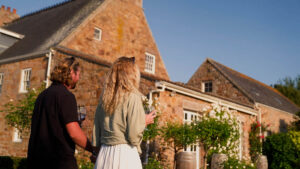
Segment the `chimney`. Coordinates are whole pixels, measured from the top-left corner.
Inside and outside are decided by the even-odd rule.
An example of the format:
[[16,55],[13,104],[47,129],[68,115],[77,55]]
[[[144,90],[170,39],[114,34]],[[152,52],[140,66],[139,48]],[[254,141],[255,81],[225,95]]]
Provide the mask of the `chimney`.
[[11,7],[7,7],[3,5],[1,5],[0,12],[0,27],[13,21],[14,20],[19,18],[18,14],[16,12],[18,11],[14,8],[12,9]]

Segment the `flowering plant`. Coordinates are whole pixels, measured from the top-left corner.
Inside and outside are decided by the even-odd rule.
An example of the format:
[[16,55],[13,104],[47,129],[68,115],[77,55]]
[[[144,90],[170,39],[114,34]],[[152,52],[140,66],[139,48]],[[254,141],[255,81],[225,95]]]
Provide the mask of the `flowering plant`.
[[[204,160],[205,164],[212,159],[209,159],[213,153],[222,153],[226,154],[230,156],[235,156],[237,153],[239,144],[237,144],[240,136],[239,131],[239,126],[236,119],[235,115],[235,111],[232,111],[225,107],[223,107],[217,104],[212,104],[209,110],[205,110],[204,115],[200,119],[195,125],[196,134],[198,140],[204,149]],[[206,167],[208,165],[205,165],[205,169]]]
[[[270,125],[267,125],[263,124],[258,121],[257,121],[252,124],[251,125],[251,131],[249,133],[250,152],[250,154],[252,162],[255,162],[257,156],[261,154],[262,154],[262,148],[263,144],[262,139],[266,138],[264,134],[266,130],[267,132],[267,127]],[[261,130],[261,136],[260,133],[260,128]]]
[[160,104],[157,98],[155,97],[150,107],[149,99],[145,98],[143,100],[143,105],[145,112],[149,113],[151,110],[152,109],[156,110],[157,111],[156,114],[157,114],[154,120],[154,123],[148,125],[145,130],[143,135],[143,139],[144,141],[151,140],[155,139],[156,136],[160,134],[159,133],[158,120],[161,113],[160,114],[159,104]]

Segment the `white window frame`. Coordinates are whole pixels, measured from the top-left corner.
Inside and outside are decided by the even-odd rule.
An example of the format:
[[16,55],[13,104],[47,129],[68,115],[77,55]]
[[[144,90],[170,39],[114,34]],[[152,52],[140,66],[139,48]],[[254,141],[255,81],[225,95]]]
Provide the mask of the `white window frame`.
[[3,81],[4,77],[4,73],[0,73],[0,95],[2,93]]
[[[27,87],[29,88],[30,86],[30,80],[32,72],[32,69],[30,68],[26,68],[28,69],[23,69],[21,73],[20,89],[19,90],[20,93],[27,93],[28,91]],[[27,86],[27,83],[24,82],[28,82],[29,80],[29,85]],[[30,74],[27,73],[29,72]]]
[[[192,121],[196,121],[200,119],[200,114],[198,114],[198,113],[186,110],[184,110],[183,113],[183,123],[191,123]],[[196,143],[196,144],[191,145],[183,149],[185,150],[182,151],[187,152],[195,152],[196,154],[196,167],[197,169],[200,168],[200,159],[199,161],[200,155],[200,148],[199,144]]]
[[13,128],[13,136],[12,141],[16,143],[18,143],[22,142],[22,139],[21,134],[17,128]]
[[[144,68],[145,72],[147,72],[153,74],[155,74],[155,63],[156,59],[155,55],[151,54],[146,52],[145,55],[145,70]],[[147,57],[152,59],[152,63],[149,63],[149,60],[147,60]]]
[[198,113],[186,110],[184,110],[184,114],[183,121],[185,123],[191,123],[192,121],[196,121],[200,119],[200,114],[198,114]]
[[201,84],[201,92],[205,93],[203,92],[205,92],[205,83],[203,81]]
[[[102,29],[101,29],[97,27],[95,27],[94,30],[94,34],[93,35],[95,40],[101,41],[102,39]],[[99,33],[96,33],[96,31],[99,31]]]

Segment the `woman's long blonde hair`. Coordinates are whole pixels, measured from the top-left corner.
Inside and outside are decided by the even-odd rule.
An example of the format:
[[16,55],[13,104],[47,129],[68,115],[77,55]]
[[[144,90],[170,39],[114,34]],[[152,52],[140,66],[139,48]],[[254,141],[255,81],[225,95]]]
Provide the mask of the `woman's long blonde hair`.
[[107,75],[104,86],[102,94],[102,96],[100,99],[100,104],[102,104],[102,108],[103,108],[107,115],[112,115],[118,105],[123,103],[124,99],[128,96],[130,92],[132,92],[136,90],[138,91],[140,80],[140,72],[138,67],[135,63],[135,58],[122,57],[118,59],[113,63],[113,64]]

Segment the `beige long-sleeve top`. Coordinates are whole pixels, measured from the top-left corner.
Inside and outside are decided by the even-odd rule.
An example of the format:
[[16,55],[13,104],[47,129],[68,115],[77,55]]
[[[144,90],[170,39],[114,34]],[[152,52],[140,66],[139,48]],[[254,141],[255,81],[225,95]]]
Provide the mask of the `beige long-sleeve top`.
[[142,103],[142,95],[137,92],[132,92],[125,100],[123,104],[118,106],[115,111],[112,115],[108,115],[107,116],[100,103],[96,110],[94,122],[93,137],[93,146],[99,146],[102,144],[110,145],[125,144],[129,144],[137,147],[139,153],[141,153],[140,142],[141,144],[144,129],[145,127],[145,114],[144,109]]

